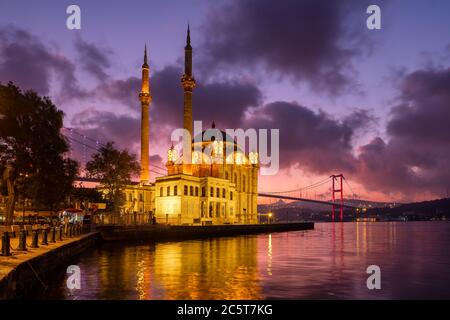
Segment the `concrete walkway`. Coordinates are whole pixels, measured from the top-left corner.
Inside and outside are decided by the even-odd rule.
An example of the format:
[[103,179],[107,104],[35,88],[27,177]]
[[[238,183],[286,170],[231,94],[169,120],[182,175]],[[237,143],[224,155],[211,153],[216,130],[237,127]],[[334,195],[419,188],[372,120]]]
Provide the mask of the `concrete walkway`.
[[27,251],[20,251],[16,250],[19,245],[19,241],[18,237],[11,238],[11,250],[12,256],[0,256],[0,281],[20,264],[28,261],[36,257],[44,254],[50,251],[68,244],[72,243],[89,236],[93,233],[88,233],[80,236],[69,238],[65,238],[61,241],[57,241],[56,243],[50,243],[50,241],[48,245],[40,245],[41,237],[39,237],[39,248],[30,248],[29,246],[32,241],[31,235],[27,237]]

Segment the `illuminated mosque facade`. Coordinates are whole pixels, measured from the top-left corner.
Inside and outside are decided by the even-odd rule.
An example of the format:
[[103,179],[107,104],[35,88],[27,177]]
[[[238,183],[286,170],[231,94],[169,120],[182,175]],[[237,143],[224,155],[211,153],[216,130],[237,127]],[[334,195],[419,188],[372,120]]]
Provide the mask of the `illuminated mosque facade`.
[[[149,66],[147,62],[147,50],[145,50],[144,61],[142,68],[142,84],[139,98],[141,105],[141,162],[140,183],[136,185],[130,185],[124,191],[126,198],[123,211],[128,213],[135,212],[141,214],[147,213],[156,218],[157,224],[186,225],[251,224],[258,223],[257,207],[258,179],[259,170],[258,157],[256,152],[247,153],[229,136],[215,127],[214,121],[208,132],[214,131],[223,136],[222,142],[213,135],[210,139],[205,139],[204,130],[200,137],[189,138],[189,147],[192,153],[187,157],[179,154],[173,145],[168,149],[166,166],[167,175],[156,177],[154,182],[150,182],[149,157],[149,110],[152,100],[149,76]],[[183,124],[185,131],[193,135],[192,96],[196,83],[192,71],[192,49],[190,41],[190,31],[188,26],[185,50],[185,69],[181,79],[181,85],[184,91]]]

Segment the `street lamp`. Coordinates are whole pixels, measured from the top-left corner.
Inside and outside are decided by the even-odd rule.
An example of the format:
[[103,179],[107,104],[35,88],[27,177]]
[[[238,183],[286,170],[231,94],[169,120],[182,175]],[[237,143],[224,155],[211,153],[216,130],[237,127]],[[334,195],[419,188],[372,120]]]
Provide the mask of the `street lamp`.
[[271,223],[272,213],[273,212],[269,212],[268,215],[268,219],[269,225]]

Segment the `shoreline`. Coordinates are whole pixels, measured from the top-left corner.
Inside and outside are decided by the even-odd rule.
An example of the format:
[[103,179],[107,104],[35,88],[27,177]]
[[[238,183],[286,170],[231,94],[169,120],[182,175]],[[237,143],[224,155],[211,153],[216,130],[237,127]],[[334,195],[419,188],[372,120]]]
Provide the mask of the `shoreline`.
[[102,226],[97,228],[101,235],[102,239],[106,241],[147,240],[171,240],[178,241],[216,237],[244,235],[264,233],[292,231],[314,230],[314,222],[299,222],[297,223],[281,223],[267,224],[245,225],[223,225],[201,226],[181,226],[159,225],[127,226]]
[[0,256],[0,299],[15,299],[25,297],[27,293],[42,287],[45,288],[45,280],[55,269],[60,267],[75,256],[97,243],[100,239],[100,234],[97,232],[91,232],[75,238],[69,238],[59,242],[50,244],[46,246],[40,245],[39,249],[28,249],[28,251],[12,251],[16,254],[8,257]]
[[27,251],[14,251],[13,255],[8,257],[0,256],[0,300],[24,298],[30,293],[46,286],[46,281],[54,270],[61,267],[77,255],[103,241],[133,241],[137,240],[164,241],[180,241],[198,239],[245,235],[278,232],[309,230],[314,230],[314,222],[297,223],[264,224],[258,225],[226,225],[204,226],[176,226],[158,225],[136,226],[99,226],[96,231],[73,238],[64,239],[63,241]]

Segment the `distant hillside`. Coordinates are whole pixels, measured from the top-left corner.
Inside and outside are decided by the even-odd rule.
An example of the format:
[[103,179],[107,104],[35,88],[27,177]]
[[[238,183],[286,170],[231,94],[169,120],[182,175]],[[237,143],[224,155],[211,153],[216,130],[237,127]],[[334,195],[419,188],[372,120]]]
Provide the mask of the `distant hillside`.
[[445,199],[439,199],[435,200],[404,204],[391,208],[376,208],[368,209],[365,215],[371,216],[375,216],[406,217],[412,220],[420,220],[425,219],[427,220],[435,218],[439,219],[443,217],[450,217],[450,197]]
[[[374,202],[359,200],[346,200],[346,202],[354,204],[355,206],[367,208],[367,211],[363,211],[357,214],[355,209],[344,208],[344,220],[349,221],[354,221],[358,214],[361,217],[374,217],[380,220],[435,220],[450,219],[450,199],[439,199],[437,200],[403,204],[382,202]],[[274,203],[266,205],[258,205],[258,212],[262,214],[262,219],[267,220],[265,213],[272,212],[273,216],[273,221],[291,221],[300,220],[323,221],[330,221],[331,211],[331,205],[326,205],[299,201],[291,202],[285,202],[280,200]]]
[[[278,209],[293,208],[306,209],[311,210],[317,212],[329,212],[331,207],[330,205],[314,203],[303,201],[298,201],[286,202],[282,200],[279,200],[275,202],[270,204],[264,204],[258,205],[258,211],[263,212],[273,211]],[[356,199],[343,199],[346,204],[354,205],[356,207],[364,207],[368,208],[381,207],[381,208],[388,207],[395,207],[399,205],[398,203],[382,202],[378,202]],[[331,202],[332,201],[326,199],[323,201],[327,201]]]

